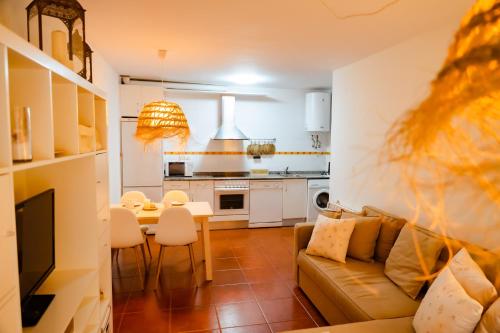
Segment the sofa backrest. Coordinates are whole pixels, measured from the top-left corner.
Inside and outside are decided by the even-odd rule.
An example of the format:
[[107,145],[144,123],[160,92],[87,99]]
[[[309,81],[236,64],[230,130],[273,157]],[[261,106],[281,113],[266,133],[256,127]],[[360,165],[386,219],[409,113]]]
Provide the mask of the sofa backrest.
[[[482,269],[486,276],[495,286],[500,294],[500,255],[484,249],[478,246],[459,240],[448,237],[444,237],[428,229],[418,226],[415,227],[421,231],[434,236],[444,238],[447,245],[442,251],[438,260],[437,269],[444,267],[449,259],[462,248],[464,247],[470,252],[471,256]],[[382,233],[384,225],[389,225],[398,230],[397,235],[406,222],[406,220],[402,218],[386,212],[375,207],[369,206],[364,206],[362,210],[362,215],[367,216],[382,216],[382,225],[376,247],[384,246],[386,247],[390,244],[386,238],[384,244],[378,244],[384,241]],[[377,250],[375,258],[378,261],[384,262],[387,257],[383,258],[377,258]],[[391,249],[394,244],[396,239],[392,242]]]

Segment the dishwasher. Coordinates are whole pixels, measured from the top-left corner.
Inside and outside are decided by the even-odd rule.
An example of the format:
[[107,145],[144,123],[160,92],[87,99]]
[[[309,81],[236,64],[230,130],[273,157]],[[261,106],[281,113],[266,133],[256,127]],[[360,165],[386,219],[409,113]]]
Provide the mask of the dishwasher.
[[251,180],[250,183],[250,207],[249,228],[272,227],[282,226],[282,212],[283,200],[282,181]]

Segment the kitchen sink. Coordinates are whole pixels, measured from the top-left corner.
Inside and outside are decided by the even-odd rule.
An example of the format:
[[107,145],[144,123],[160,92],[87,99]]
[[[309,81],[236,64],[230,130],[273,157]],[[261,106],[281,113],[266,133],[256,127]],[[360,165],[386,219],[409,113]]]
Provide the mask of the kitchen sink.
[[285,176],[283,177],[292,178],[298,178],[303,176],[300,174],[287,174],[282,176]]

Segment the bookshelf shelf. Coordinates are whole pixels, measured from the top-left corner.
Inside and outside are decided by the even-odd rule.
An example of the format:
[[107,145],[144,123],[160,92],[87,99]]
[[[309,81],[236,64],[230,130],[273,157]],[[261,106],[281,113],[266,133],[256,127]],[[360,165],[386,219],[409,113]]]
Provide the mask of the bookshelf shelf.
[[[98,332],[101,325],[101,314],[104,306],[112,307],[111,268],[109,242],[109,230],[106,226],[109,214],[109,201],[107,191],[107,103],[105,93],[0,24],[0,251],[0,332],[19,333]],[[56,267],[36,293],[52,293],[56,296],[36,327],[22,328],[18,276],[16,226],[14,207],[16,203],[50,188],[55,189],[55,255]],[[29,107],[31,111],[32,145],[33,161],[24,163],[12,163],[11,113],[15,107]],[[105,305],[102,299],[109,300]]]

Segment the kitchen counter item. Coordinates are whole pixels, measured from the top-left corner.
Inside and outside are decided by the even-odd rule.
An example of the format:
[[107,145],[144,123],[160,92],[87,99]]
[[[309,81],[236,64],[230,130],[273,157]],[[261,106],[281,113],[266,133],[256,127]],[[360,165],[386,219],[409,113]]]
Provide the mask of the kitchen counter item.
[[269,175],[269,170],[267,169],[250,169],[250,176],[265,176]]

